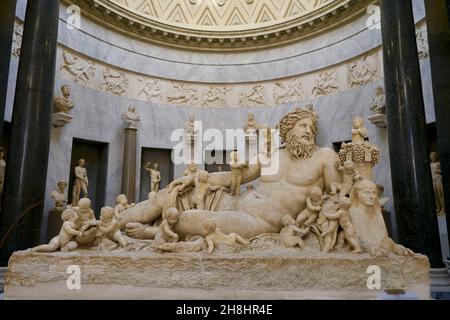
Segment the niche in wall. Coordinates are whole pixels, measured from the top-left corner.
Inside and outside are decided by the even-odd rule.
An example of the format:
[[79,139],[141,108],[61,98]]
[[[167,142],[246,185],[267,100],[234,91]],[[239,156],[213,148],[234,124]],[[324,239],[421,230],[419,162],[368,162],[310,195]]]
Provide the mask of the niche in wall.
[[75,177],[74,179],[74,169],[78,164],[78,159],[85,159],[89,182],[88,191],[88,196],[92,203],[92,207],[98,219],[100,212],[100,210],[105,204],[107,181],[108,157],[109,145],[105,143],[74,138],[73,140],[71,161],[70,168],[69,195],[69,203],[73,202],[72,201]]
[[151,179],[150,174],[145,168],[147,163],[150,162],[153,164],[158,163],[161,176],[160,190],[166,188],[170,182],[174,180],[174,165],[171,156],[172,150],[170,149],[142,148],[141,156],[140,185],[139,191],[140,189],[139,197],[140,201],[144,201],[148,199],[148,195],[150,191],[150,187]]
[[[230,159],[230,155],[232,151],[214,150],[206,150],[205,153],[205,170],[210,173],[222,171],[230,171],[229,163]],[[244,159],[239,159],[242,160]]]

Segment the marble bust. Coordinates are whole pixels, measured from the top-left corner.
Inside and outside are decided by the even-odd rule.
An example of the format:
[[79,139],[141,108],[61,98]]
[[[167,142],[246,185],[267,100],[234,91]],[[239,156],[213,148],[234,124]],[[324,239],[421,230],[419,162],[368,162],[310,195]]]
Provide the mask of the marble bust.
[[[189,210],[181,213],[175,229],[180,236],[193,235],[202,235],[201,224],[208,219],[213,219],[225,234],[236,233],[246,239],[263,234],[279,232],[283,228],[282,219],[287,214],[294,218],[306,208],[307,197],[314,186],[331,193],[333,183],[341,181],[341,176],[335,165],[338,160],[337,154],[329,148],[320,148],[316,146],[315,139],[318,129],[318,115],[312,110],[298,108],[288,114],[281,120],[279,125],[281,138],[286,147],[279,150],[279,166],[277,171],[264,175],[263,166],[259,160],[242,169],[242,185],[260,179],[260,185],[256,188],[237,197],[226,194],[218,207],[216,211],[200,210]],[[170,199],[172,191],[195,186],[195,174],[172,181],[168,188],[158,192],[151,203],[142,208],[129,209],[123,212],[120,223],[124,230],[128,223],[133,222],[132,228],[126,228],[128,235],[139,238],[154,235],[153,229],[145,224],[150,224],[163,215],[163,208]],[[208,182],[216,186],[229,189],[232,181],[230,172],[219,172],[209,174]],[[265,159],[265,154],[259,156]]]
[[54,113],[67,113],[71,111],[74,107],[74,103],[72,99],[70,98],[71,94],[71,88],[67,85],[62,85],[60,91],[61,89],[61,96],[59,96],[55,97],[54,102]]
[[53,211],[60,213],[62,213],[63,212],[68,201],[67,195],[65,190],[67,187],[67,182],[63,180],[59,180],[57,184],[57,189],[51,192],[51,197],[54,202],[55,207],[54,207]]
[[358,240],[364,250],[375,256],[387,256],[391,253],[401,256],[414,256],[413,252],[401,245],[397,244],[388,236],[388,232],[383,218],[381,206],[379,202],[379,190],[377,186],[374,182],[367,180],[363,180],[355,183],[351,196],[350,216],[355,229]]
[[137,107],[131,106],[130,106],[127,111],[122,114],[122,119],[128,124],[128,128],[137,128],[138,125],[140,121],[140,115],[137,113],[136,108]]
[[256,135],[257,129],[258,131],[258,126],[256,122],[254,113],[250,112],[248,115],[247,122],[244,129],[247,135]]

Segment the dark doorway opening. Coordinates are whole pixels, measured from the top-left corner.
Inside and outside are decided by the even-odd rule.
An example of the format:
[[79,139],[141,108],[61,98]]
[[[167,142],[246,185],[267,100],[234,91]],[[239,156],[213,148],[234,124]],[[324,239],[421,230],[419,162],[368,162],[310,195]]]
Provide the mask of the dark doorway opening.
[[230,155],[232,151],[214,150],[206,150],[205,153],[205,170],[210,173],[217,172],[226,171],[230,171],[229,163],[230,161]]
[[74,174],[74,169],[78,164],[79,159],[84,159],[86,162],[86,167],[89,181],[88,192],[88,197],[92,203],[92,207],[98,219],[100,210],[105,205],[107,181],[108,157],[109,145],[105,143],[74,138],[73,140],[71,162],[70,169],[69,194],[69,203],[71,203],[73,198],[74,184],[75,179]]
[[142,148],[141,159],[140,190],[139,197],[140,201],[144,201],[148,199],[148,195],[150,192],[150,188],[151,180],[150,173],[146,169],[146,164],[151,162],[152,166],[157,162],[159,166],[159,170],[161,174],[161,181],[159,190],[165,189],[174,178],[174,166],[171,155],[173,150],[169,149]]

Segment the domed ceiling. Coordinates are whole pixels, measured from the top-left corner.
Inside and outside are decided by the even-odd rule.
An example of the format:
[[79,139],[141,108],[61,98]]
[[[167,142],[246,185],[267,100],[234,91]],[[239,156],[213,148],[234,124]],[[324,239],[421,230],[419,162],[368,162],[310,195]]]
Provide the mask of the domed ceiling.
[[346,20],[353,15],[363,12],[369,3],[374,1],[362,0],[67,0],[67,2],[79,5],[94,18],[118,27],[124,31],[131,32],[136,36],[166,44],[199,49],[225,50],[230,49],[250,49],[263,46],[274,45],[287,42],[322,31]]

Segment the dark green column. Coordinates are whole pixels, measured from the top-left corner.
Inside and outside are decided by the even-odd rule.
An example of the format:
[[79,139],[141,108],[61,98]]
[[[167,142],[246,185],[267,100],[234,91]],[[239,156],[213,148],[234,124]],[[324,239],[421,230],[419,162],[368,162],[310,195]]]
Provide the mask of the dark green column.
[[393,191],[397,220],[399,242],[417,252],[427,255],[433,268],[438,268],[443,266],[435,207],[430,165],[427,150],[426,123],[419,62],[418,57],[412,6],[411,0],[381,0],[381,7],[384,65],[389,138]]
[[59,13],[59,0],[35,1],[28,1],[26,12],[22,47],[17,79],[12,122],[11,145],[8,156],[2,210],[0,217],[0,264],[6,265],[12,252],[36,245],[39,240],[40,226],[43,210],[49,151],[52,108],[53,92],[54,87]]
[[450,85],[449,81],[450,67],[450,1],[442,0],[435,0],[431,1],[425,1],[426,10],[429,47],[435,110],[439,152],[441,163],[443,185],[446,209],[447,229],[450,233],[450,134],[450,130],[449,126],[450,122]]

